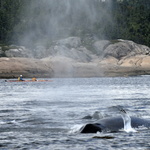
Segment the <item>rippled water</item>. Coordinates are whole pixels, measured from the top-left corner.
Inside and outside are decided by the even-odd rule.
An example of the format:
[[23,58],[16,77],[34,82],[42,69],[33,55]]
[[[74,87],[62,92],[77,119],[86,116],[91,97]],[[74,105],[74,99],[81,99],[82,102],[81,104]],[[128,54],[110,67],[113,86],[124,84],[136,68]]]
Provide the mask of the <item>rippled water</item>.
[[[145,118],[150,118],[150,76],[142,76],[138,77],[131,77],[101,78],[83,78],[61,79],[52,79],[52,82],[10,83],[0,80],[0,149],[4,150],[15,149],[21,149],[58,150],[96,150],[100,149],[104,150],[119,149],[123,149],[150,150],[150,129],[144,129],[137,133],[129,134],[122,131],[118,133],[82,134],[74,132],[78,130],[83,125],[90,122],[94,122],[96,120],[84,120],[81,118],[98,110],[104,117],[113,115],[117,115],[108,111],[108,107],[116,105],[121,105],[128,109],[129,115]],[[106,136],[111,138],[101,138]]]

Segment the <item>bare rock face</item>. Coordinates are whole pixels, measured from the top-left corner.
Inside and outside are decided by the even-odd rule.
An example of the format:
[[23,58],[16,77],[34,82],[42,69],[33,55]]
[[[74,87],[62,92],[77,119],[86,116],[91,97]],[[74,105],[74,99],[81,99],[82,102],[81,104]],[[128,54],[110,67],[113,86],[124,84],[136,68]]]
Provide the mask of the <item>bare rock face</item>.
[[72,48],[77,48],[81,46],[81,39],[78,37],[68,37],[70,38],[63,39],[56,42],[56,45],[64,45],[65,47]]
[[50,47],[48,51],[50,56],[56,57],[56,56],[60,57],[61,56],[73,59],[80,62],[88,62],[92,60],[93,58],[94,57],[95,57],[93,53],[81,45],[81,39],[77,37],[72,37],[68,38],[65,38],[67,39],[60,40],[56,42],[56,45]]
[[116,43],[108,45],[104,51],[104,57],[111,56],[116,57],[114,58],[121,59],[123,57],[128,57],[137,55],[141,54],[139,55],[150,55],[150,48],[146,46],[134,43],[133,41],[123,40],[118,40]]
[[5,56],[8,57],[30,57],[30,55],[31,55],[29,50],[22,46],[12,46],[14,45],[7,47],[7,49],[5,51]]
[[62,56],[55,56],[51,57],[48,57],[41,60],[46,64],[47,64],[48,67],[50,64],[53,71],[55,77],[73,77],[73,73],[75,61],[73,59]]
[[104,50],[105,50],[107,46],[111,44],[111,42],[107,40],[102,40],[94,42],[93,46],[95,51],[97,55],[102,56],[103,56],[104,52]]
[[118,64],[123,67],[127,67],[142,68],[150,68],[150,56],[144,55],[135,55],[137,56],[132,56],[125,59],[120,60],[118,63]]
[[59,56],[57,57],[62,56],[67,57],[73,59],[77,61],[85,62],[89,62],[92,58],[93,56],[91,52],[84,47],[80,47],[76,49],[74,48],[70,48],[70,49],[67,47],[63,45],[59,46],[60,45],[56,46],[58,45],[54,46],[50,51],[50,53],[51,55],[49,56]]
[[48,50],[48,48],[47,50],[44,46],[40,45],[37,45],[36,47],[30,50],[31,54],[30,57],[38,59],[41,59],[49,56],[50,54]]
[[0,59],[0,77],[3,78],[16,78],[21,74],[25,77],[52,77],[53,75],[53,71],[51,67],[46,64],[42,61],[37,59],[21,58],[15,57],[17,58],[8,58],[4,57]]
[[6,56],[5,55],[5,54],[3,50],[2,51],[2,47],[0,47],[0,57]]
[[[108,40],[97,41],[94,43],[90,50],[84,45],[79,37],[71,37],[57,41],[52,45],[48,48],[39,45],[35,49],[29,50],[24,47],[11,46],[5,47],[5,51],[1,46],[0,49],[0,77],[7,78],[17,77],[19,74],[23,74],[26,77],[34,77],[32,76],[39,77],[89,77],[112,76],[122,76],[148,74],[150,74],[150,48],[146,46],[135,43],[132,41],[124,40],[106,41]],[[6,55],[8,57],[2,57]]]

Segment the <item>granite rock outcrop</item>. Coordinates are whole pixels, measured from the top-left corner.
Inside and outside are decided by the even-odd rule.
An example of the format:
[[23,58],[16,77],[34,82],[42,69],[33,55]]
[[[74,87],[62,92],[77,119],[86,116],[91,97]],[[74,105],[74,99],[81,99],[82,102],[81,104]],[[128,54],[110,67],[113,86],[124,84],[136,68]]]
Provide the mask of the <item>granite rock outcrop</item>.
[[89,77],[112,76],[124,76],[137,75],[150,74],[150,48],[144,45],[138,44],[132,41],[119,39],[114,41],[102,40],[98,40],[92,43],[91,47],[85,45],[79,37],[70,37],[65,39],[59,40],[54,42],[47,48],[41,45],[38,46],[33,49],[28,49],[22,46],[14,46],[0,47],[0,77],[7,78],[11,78],[16,77],[20,74],[22,74],[26,77],[30,77],[34,76],[39,77]]

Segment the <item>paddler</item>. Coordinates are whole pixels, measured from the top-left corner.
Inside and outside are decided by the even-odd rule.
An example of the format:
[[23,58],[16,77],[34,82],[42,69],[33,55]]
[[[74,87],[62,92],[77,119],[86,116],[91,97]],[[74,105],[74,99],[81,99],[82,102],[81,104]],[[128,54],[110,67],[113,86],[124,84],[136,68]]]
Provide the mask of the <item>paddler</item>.
[[32,81],[36,81],[38,80],[34,77],[33,76]]
[[24,81],[22,76],[21,74],[18,78],[18,81]]

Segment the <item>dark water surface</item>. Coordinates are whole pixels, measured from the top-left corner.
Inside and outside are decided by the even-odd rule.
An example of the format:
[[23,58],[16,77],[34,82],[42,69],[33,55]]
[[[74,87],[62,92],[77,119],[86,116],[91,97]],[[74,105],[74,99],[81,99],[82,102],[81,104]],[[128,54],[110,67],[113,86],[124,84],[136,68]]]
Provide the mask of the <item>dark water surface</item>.
[[[96,111],[100,111],[103,117],[117,115],[119,115],[110,113],[107,108],[116,105],[121,105],[128,109],[128,113],[132,116],[136,116],[144,118],[150,118],[150,76],[142,76],[138,77],[131,77],[101,78],[84,78],[62,79],[55,79],[51,82],[12,83],[4,82],[4,80],[0,80],[0,150],[8,150],[17,149],[24,150],[28,149],[35,150],[78,150],[96,150],[100,149],[105,150],[117,149],[130,150],[150,150],[150,129],[142,129],[137,133],[129,134],[122,131],[115,133],[82,134],[75,132],[83,125],[90,122],[95,122],[95,120],[84,120],[81,118]],[[112,138],[101,138],[106,136]]]

